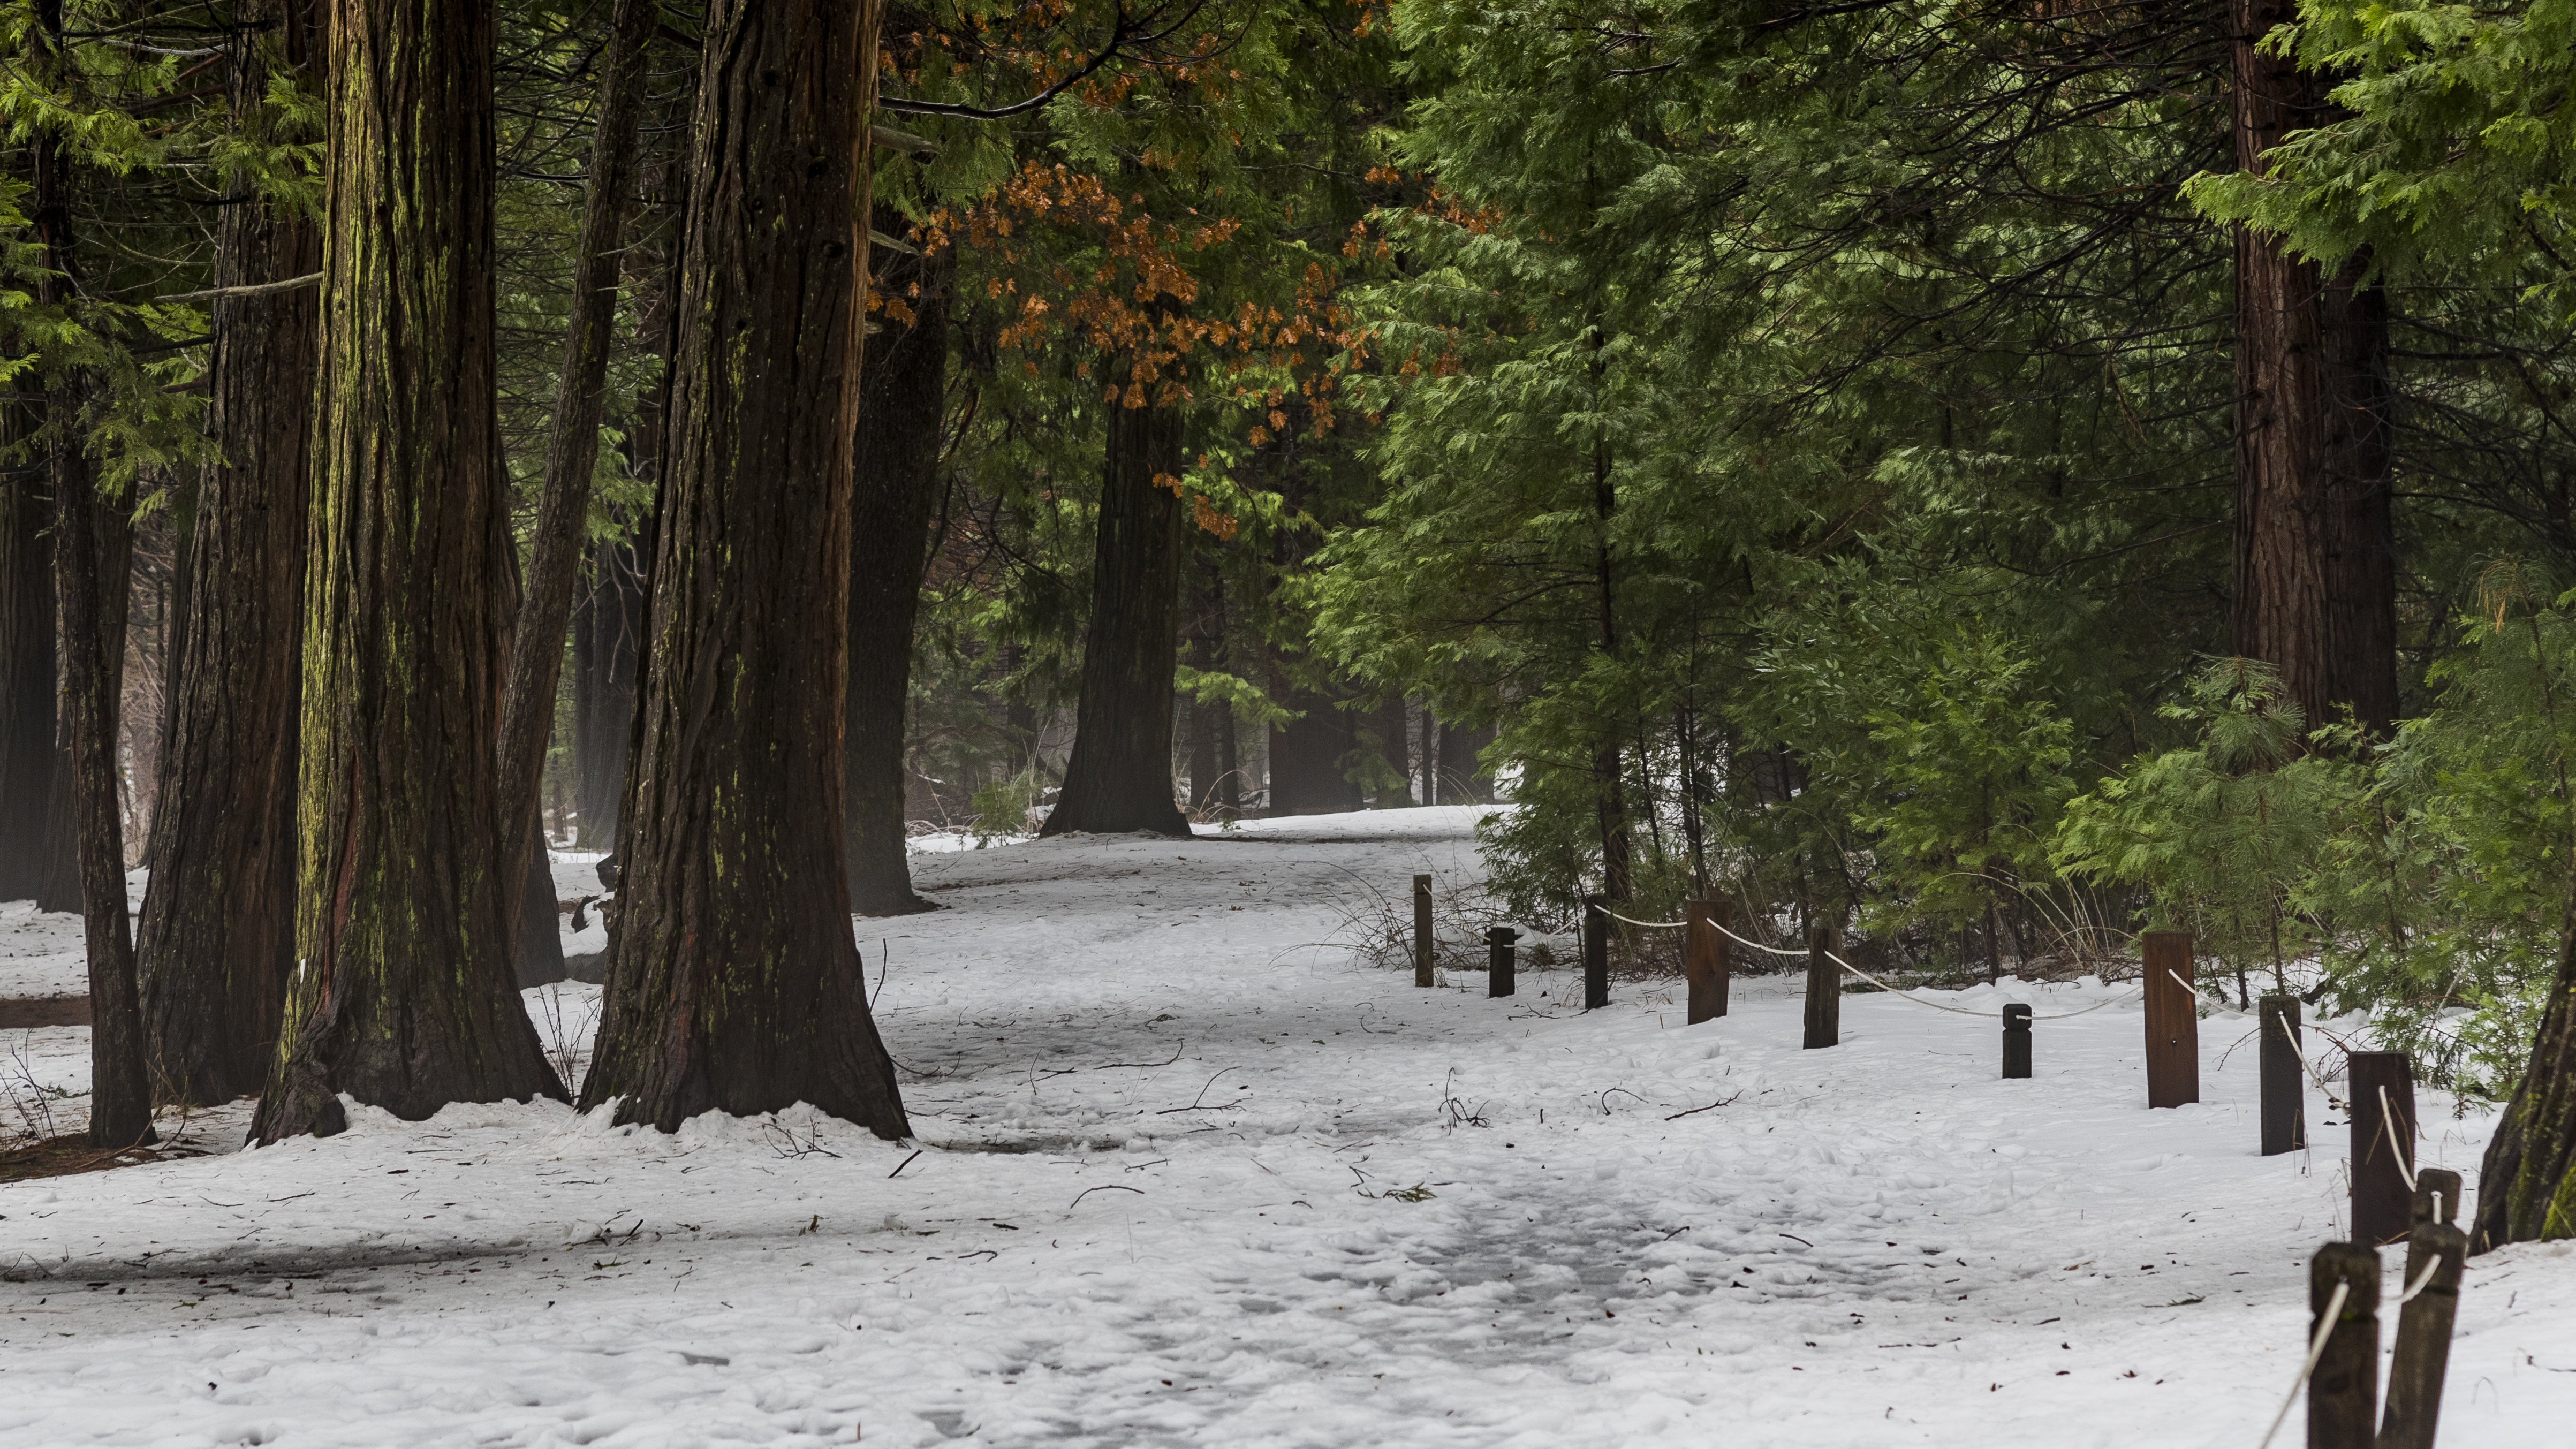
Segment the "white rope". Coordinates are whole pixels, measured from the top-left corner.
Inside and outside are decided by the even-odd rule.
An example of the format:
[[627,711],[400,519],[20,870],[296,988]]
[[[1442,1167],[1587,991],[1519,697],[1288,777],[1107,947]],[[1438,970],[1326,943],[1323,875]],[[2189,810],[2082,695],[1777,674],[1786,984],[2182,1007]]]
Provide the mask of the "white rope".
[[1999,1019],[2002,1013],[1991,1013],[1955,1007],[1913,996],[1855,967],[1830,951],[1824,951],[1826,957],[1854,975],[1879,987],[1886,992],[1934,1009],[1980,1018]]
[[1796,950],[1774,947],[1739,936],[1722,924],[1712,921],[1711,924],[1722,934],[1740,944],[1778,956],[1791,957],[1804,957],[1809,953],[1803,950]]
[[2377,1086],[2382,1113],[2382,1125],[2385,1136],[2395,1154],[2399,1171],[2411,1193],[2416,1189],[2416,1179],[2409,1160],[2412,1156],[2398,1141],[2394,1123],[2394,1118],[2384,1083]]
[[2109,999],[2074,1011],[2043,1016],[2035,1016],[2032,1020],[2059,1020],[2083,1015],[2109,1006],[2126,1004],[2141,999],[2144,993],[2142,989],[2132,995]]
[[2399,1307],[2412,1300],[2422,1292],[2441,1264],[2438,1252],[2427,1264],[2413,1284],[2406,1288],[2396,1302]]
[[1685,921],[1661,922],[1642,921],[1620,915],[1605,908],[1599,908],[1602,915],[1638,927],[1656,929],[1674,929],[1686,927],[1689,923]]
[[2293,1054],[2303,1071],[2336,1110],[2348,1110],[2348,1106],[2342,1102],[2316,1073],[2301,1048],[2297,1037],[2292,1032],[2287,1014],[2274,1017],[2284,1037],[2293,1047]]
[[2318,1325],[2301,1367],[2286,1398],[2257,1448],[2267,1449],[2309,1378],[2336,1323],[2339,1312],[2349,1293],[2349,1281],[2338,1281]]
[[[1844,969],[1892,994],[1917,1004],[1957,1014],[1988,1019],[2000,1019],[2001,1014],[1964,1009],[1929,1001],[1901,990],[1855,967],[1829,950],[1825,955]],[[1783,957],[1806,957],[1808,952],[1774,947],[1742,937],[1721,924],[1711,921],[1712,925],[1722,934],[1742,945]],[[2066,1019],[2135,999],[2131,996],[2111,999],[2075,1011],[2033,1017],[2033,1021]]]

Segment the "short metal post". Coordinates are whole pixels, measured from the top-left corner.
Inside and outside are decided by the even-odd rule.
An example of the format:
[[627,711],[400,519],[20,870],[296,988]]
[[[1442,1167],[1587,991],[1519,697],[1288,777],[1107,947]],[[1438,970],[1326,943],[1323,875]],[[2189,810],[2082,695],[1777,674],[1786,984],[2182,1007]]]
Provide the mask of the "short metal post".
[[1508,926],[1495,926],[1487,931],[1489,986],[1489,997],[1510,997],[1516,993],[1516,942],[1520,932]]
[[2032,1007],[2023,1003],[2006,1003],[2002,1013],[2002,1077],[2006,1079],[2026,1079],[2032,1077]]

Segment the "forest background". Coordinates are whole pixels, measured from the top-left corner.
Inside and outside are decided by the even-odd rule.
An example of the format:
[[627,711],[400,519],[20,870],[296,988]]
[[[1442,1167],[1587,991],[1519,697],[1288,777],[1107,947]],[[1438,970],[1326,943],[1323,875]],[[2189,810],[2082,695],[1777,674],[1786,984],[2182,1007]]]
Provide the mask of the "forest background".
[[[1246,815],[1511,797],[1487,828],[1493,892],[1520,920],[1561,921],[1590,893],[1650,917],[1716,895],[1759,930],[1853,929],[1881,964],[1951,975],[2088,966],[2141,925],[2190,928],[2241,1006],[2265,988],[2352,1010],[2462,1093],[2518,1101],[2492,1173],[2541,1141],[2506,1237],[2542,1230],[2576,1138],[2569,670],[2576,662],[2570,135],[2576,6],[2430,4],[1592,3],[899,0],[870,15],[862,78],[867,337],[829,536],[847,530],[846,616],[835,628],[845,888],[861,913],[919,909],[902,864],[909,831],[1181,830]],[[361,11],[489,82],[420,134],[489,164],[456,193],[485,199],[493,549],[462,541],[498,751],[471,764],[499,815],[629,860],[661,570],[705,543],[670,526],[688,438],[692,259],[719,208],[704,147],[735,83],[705,39],[822,24],[799,4],[346,5],[340,31],[304,0],[178,5],[11,0],[0,94],[0,896],[78,909],[85,871],[151,864],[133,990],[154,1096],[227,1094],[293,1078],[300,857],[329,649],[305,550],[330,544],[333,394],[335,158],[357,131]],[[552,952],[552,892],[511,889],[531,955]],[[753,630],[809,629],[792,599]],[[183,1023],[218,999],[219,1041]]]

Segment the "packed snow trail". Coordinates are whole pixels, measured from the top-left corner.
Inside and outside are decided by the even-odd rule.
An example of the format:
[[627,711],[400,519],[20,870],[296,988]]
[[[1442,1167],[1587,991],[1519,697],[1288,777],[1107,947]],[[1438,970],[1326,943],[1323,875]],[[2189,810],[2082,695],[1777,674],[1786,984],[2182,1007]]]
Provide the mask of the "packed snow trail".
[[[2342,1119],[2311,1095],[2312,1153],[2258,1158],[2252,1021],[2223,1013],[2203,1022],[2203,1105],[2147,1112],[2135,1005],[2039,1027],[2034,1079],[2000,1081],[1994,1027],[1870,993],[1845,999],[1840,1048],[1802,1052],[1795,980],[1739,977],[1729,1018],[1685,1029],[1678,986],[1617,985],[1612,1008],[1584,1015],[1571,973],[1523,967],[1518,998],[1487,999],[1481,972],[1428,992],[1323,942],[1367,881],[1400,900],[1414,870],[1472,875],[1471,811],[1431,810],[1265,822],[1192,841],[1089,837],[916,858],[919,883],[950,909],[858,927],[919,1141],[890,1145],[800,1110],[766,1121],[700,1119],[675,1136],[606,1127],[553,1104],[458,1107],[417,1125],[358,1108],[342,1137],[0,1189],[0,1445],[886,1444],[2251,1446],[2287,1386],[2305,1339],[2306,1257],[2342,1225]],[[2564,1445],[2576,1413],[2576,1258],[2549,1244],[2472,1259],[2444,1407],[2445,1445]],[[2427,1093],[2419,1162],[2474,1171],[2490,1122]],[[1937,993],[1954,1005],[2068,1010],[2126,990],[2095,985]],[[81,1031],[31,1033],[39,1076],[80,1089]],[[595,988],[530,995],[578,1044]]]

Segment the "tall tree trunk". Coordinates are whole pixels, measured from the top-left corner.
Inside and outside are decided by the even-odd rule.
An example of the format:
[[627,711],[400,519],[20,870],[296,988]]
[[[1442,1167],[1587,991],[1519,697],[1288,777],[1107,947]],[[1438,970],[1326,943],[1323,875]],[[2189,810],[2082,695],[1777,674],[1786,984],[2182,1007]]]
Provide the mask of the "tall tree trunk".
[[1190,826],[1175,803],[1172,766],[1173,686],[1179,641],[1183,511],[1177,493],[1155,481],[1184,471],[1183,415],[1170,406],[1128,407],[1110,403],[1105,468],[1075,741],[1061,795],[1039,833],[1049,837],[1075,831],[1190,835]]
[[[2365,257],[2330,280],[2275,238],[2240,228],[2236,237],[2236,483],[2233,648],[2275,666],[2313,728],[2330,722],[2347,706],[2361,725],[2384,734],[2396,716],[2394,557],[2389,525],[2391,460],[2386,306],[2380,293],[2356,286]],[[2334,118],[2326,97],[2332,79],[2300,70],[2294,59],[2257,48],[2274,28],[2297,19],[2292,0],[2233,0],[2234,134],[2239,168],[2261,172],[2263,154],[2295,130]]]
[[[317,296],[301,289],[265,297],[217,299],[212,308],[211,430],[223,457],[200,480],[181,591],[190,624],[179,640],[170,743],[163,753],[152,874],[140,925],[138,959],[148,1049],[163,1091],[181,1102],[216,1103],[259,1090],[272,1061],[295,947],[295,772],[313,389],[319,340]],[[293,211],[250,203],[225,208],[217,225],[216,283],[232,287],[308,275],[321,265],[320,231]],[[320,18],[313,0],[287,0],[271,11],[284,64],[308,72],[318,59]],[[271,78],[257,31],[230,37],[232,102],[238,114],[261,102]]]
[[2572,899],[2555,975],[2523,1079],[2507,1104],[2483,1159],[2469,1250],[2481,1253],[2518,1241],[2576,1237],[2576,899]]
[[[1230,713],[1230,707],[1222,702],[1189,695],[1181,701],[1187,724],[1187,768],[1191,809],[1203,811],[1215,808],[1222,769],[1219,762],[1219,717]],[[1187,646],[1192,667],[1204,671],[1222,670],[1223,626],[1215,559],[1205,559],[1191,593],[1187,630]]]
[[866,275],[867,138],[875,86],[880,0],[714,0],[707,9],[663,479],[649,649],[620,850],[622,869],[603,1022],[582,1102],[667,1130],[710,1109],[748,1115],[807,1102],[889,1138],[910,1134],[891,1065],[869,1014],[844,877],[843,756],[837,744],[844,705],[851,482]]
[[[76,805],[76,851],[82,893],[91,1017],[92,1088],[90,1134],[93,1145],[118,1148],[153,1141],[152,1096],[146,1062],[127,897],[116,747],[126,582],[131,557],[129,521],[121,508],[98,499],[83,452],[83,430],[74,425],[57,435],[54,446],[58,525],[54,542],[63,615],[64,695]],[[68,416],[78,411],[78,392],[71,384],[58,384],[54,395]]]
[[[637,716],[645,632],[648,626],[650,568],[655,549],[655,520],[649,508],[626,518],[628,537],[602,541],[592,548],[590,587],[577,592],[574,619],[574,761],[580,849],[613,852],[617,843],[628,747]],[[658,360],[659,385],[638,398],[625,440],[629,477],[658,480],[664,454],[671,345],[671,266],[666,243],[677,217],[674,177],[684,172],[689,158],[679,146],[663,143],[642,154],[638,164],[646,212],[629,228],[632,239],[625,249],[627,286],[636,301],[638,340]],[[687,115],[674,106],[658,128],[666,137],[684,133]]]
[[[910,886],[906,840],[905,731],[913,639],[936,488],[947,380],[949,296],[955,271],[955,251],[947,246],[931,257],[892,251],[881,264],[883,330],[869,348],[861,376],[853,476],[845,729],[847,877],[852,909],[864,915],[886,915],[929,908]],[[876,229],[898,236],[905,223],[892,207],[879,207],[872,218]]]
[[1426,699],[1418,711],[1418,746],[1416,754],[1421,804],[1430,806],[1440,803],[1437,781],[1438,750],[1436,720]]
[[[48,863],[68,854],[67,844],[54,834],[51,802],[60,761],[56,735],[58,621],[51,546],[52,508],[49,458],[40,453],[0,474],[0,900],[35,899],[42,889]],[[31,439],[42,421],[31,404],[0,400],[0,443],[18,447]]]
[[501,701],[497,788],[502,820],[527,822],[512,841],[506,878],[525,882],[511,895],[523,918],[518,979],[523,985],[563,979],[553,891],[543,843],[540,786],[557,704],[560,670],[588,519],[608,363],[614,346],[623,234],[634,181],[636,145],[651,36],[660,16],[656,0],[616,0],[607,48],[601,59],[594,134],[582,222],[576,244],[572,306],[554,401],[539,509],[530,544],[524,592],[511,627],[507,677]]
[[1359,786],[1348,777],[1343,762],[1355,746],[1351,714],[1339,708],[1340,701],[1331,693],[1294,689],[1284,692],[1283,706],[1300,714],[1296,720],[1270,727],[1268,814],[1273,816],[1336,813],[1359,810],[1364,802]]
[[77,847],[77,804],[76,777],[68,743],[69,719],[66,705],[57,704],[55,760],[42,835],[58,848],[42,863],[35,900],[38,911],[50,913],[80,912],[83,908]]
[[[1633,890],[1628,813],[1624,798],[1622,759],[1616,721],[1604,720],[1603,733],[1608,739],[1596,752],[1593,763],[1604,894],[1615,903],[1632,900]],[[1599,651],[1615,656],[1619,648],[1609,522],[1616,510],[1616,495],[1607,437],[1596,439],[1594,458],[1594,502],[1598,532],[1596,560]],[[1598,389],[1599,367],[1596,344],[1595,381]]]
[[1401,694],[1388,698],[1366,716],[1364,747],[1376,756],[1353,761],[1357,768],[1374,779],[1372,802],[1375,809],[1409,808],[1413,803],[1410,787],[1411,766],[1407,702]]
[[451,1102],[564,1095],[513,984],[513,865],[527,818],[499,809],[494,754],[506,644],[496,593],[506,587],[509,546],[494,415],[494,18],[490,0],[339,0],[331,12],[324,88],[329,134],[299,783],[297,958],[275,1063],[253,1131],[259,1141],[342,1130],[341,1092],[414,1121]]
[[645,580],[653,530],[648,516],[631,539],[603,541],[593,548],[591,586],[580,595],[574,615],[574,735],[575,805],[581,850],[608,851],[615,849],[628,739],[635,715],[649,599]]
[[[144,1061],[125,877],[116,744],[130,556],[130,525],[123,510],[101,505],[87,458],[86,378],[73,371],[49,379],[56,591],[62,614],[63,709],[75,807],[74,850],[81,894],[91,1010],[91,1142],[102,1147],[125,1147],[154,1140],[151,1094]],[[76,291],[76,250],[70,222],[71,161],[51,131],[35,137],[32,219],[44,250],[45,273],[37,283],[38,302],[48,308],[65,307]],[[41,0],[34,59],[40,73],[63,74],[61,0]]]
[[1479,760],[1480,752],[1493,741],[1494,731],[1490,728],[1471,728],[1444,722],[1440,731],[1438,761],[1439,792],[1442,800],[1457,803],[1483,803],[1493,799],[1493,784]]
[[[1223,820],[1241,818],[1244,775],[1239,754],[1236,716],[1231,706],[1221,706],[1215,711],[1217,783],[1216,798]],[[1217,658],[1228,668],[1233,664],[1228,642],[1226,593],[1223,575],[1217,574],[1211,584],[1212,633],[1217,642]]]

